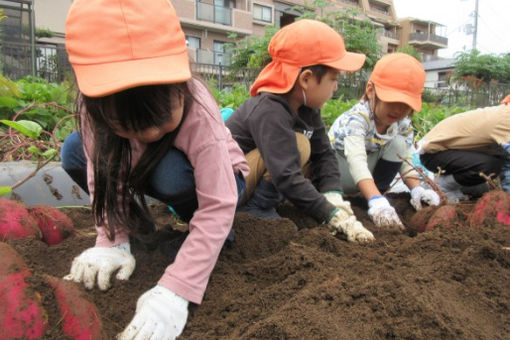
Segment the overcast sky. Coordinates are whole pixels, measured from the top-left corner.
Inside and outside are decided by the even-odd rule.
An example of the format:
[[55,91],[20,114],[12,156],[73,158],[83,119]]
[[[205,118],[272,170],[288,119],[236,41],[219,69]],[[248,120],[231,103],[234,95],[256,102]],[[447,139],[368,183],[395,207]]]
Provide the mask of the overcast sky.
[[[473,35],[466,35],[466,24],[474,25],[475,0],[393,0],[397,18],[411,17],[429,20],[445,25],[445,28],[440,28],[439,34],[448,37],[448,49],[439,49],[439,57],[453,57],[457,51],[471,50],[473,43]],[[510,0],[479,0],[478,19],[477,49],[486,54],[510,53]]]

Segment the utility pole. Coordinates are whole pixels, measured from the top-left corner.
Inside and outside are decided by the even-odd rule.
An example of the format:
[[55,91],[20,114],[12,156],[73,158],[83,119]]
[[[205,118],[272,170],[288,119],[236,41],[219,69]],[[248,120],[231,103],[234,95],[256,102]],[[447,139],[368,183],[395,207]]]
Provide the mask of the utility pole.
[[479,0],[475,0],[474,22],[473,39],[472,45],[472,49],[475,50],[476,49],[477,41],[477,36],[478,20],[478,16]]

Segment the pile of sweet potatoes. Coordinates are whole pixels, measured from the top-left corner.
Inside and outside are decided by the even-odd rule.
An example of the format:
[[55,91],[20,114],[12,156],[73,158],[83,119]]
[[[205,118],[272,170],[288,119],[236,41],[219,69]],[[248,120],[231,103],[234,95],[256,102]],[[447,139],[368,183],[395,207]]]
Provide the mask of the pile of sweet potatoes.
[[49,324],[48,317],[41,300],[41,294],[29,285],[31,273],[20,255],[7,243],[0,242],[0,340],[13,339],[41,339],[49,329],[61,328],[63,334],[73,339],[80,340],[100,339],[104,338],[100,319],[96,307],[82,296],[82,292],[74,283],[46,275],[43,278],[53,290],[54,300],[58,307],[61,317],[56,325]]
[[70,218],[54,207],[43,205],[29,207],[27,208],[24,204],[19,202],[1,198],[0,201],[0,240],[19,239],[30,237],[40,239],[51,246],[60,243],[66,238],[72,235],[74,231],[74,227]]
[[501,223],[510,226],[510,195],[500,190],[492,190],[483,195],[476,203],[473,210],[469,212],[462,210],[459,205],[445,205],[437,207],[427,207],[415,213],[411,219],[409,224],[411,229],[417,232],[422,232],[440,227],[449,228],[454,226],[467,227],[476,227],[486,225],[492,225],[495,223]]

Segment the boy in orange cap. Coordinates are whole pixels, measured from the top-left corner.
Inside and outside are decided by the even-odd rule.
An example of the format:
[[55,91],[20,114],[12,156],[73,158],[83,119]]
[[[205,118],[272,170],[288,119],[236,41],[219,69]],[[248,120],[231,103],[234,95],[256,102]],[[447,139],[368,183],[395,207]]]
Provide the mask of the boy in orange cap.
[[[298,208],[314,217],[317,221],[328,223],[333,232],[343,232],[349,241],[366,242],[373,240],[373,235],[357,221],[348,202],[343,201],[340,186],[340,176],[333,151],[329,143],[319,110],[337,88],[339,71],[355,71],[361,68],[365,59],[364,55],[346,51],[342,37],[328,25],[318,21],[305,19],[293,23],[279,30],[270,41],[268,50],[273,59],[260,73],[251,88],[251,96],[225,123],[245,154],[250,167],[245,198],[246,204],[238,210],[266,218],[278,217],[274,207],[285,198]],[[304,166],[310,170],[310,179],[304,176]]]
[[439,205],[439,197],[435,192],[421,186],[418,174],[405,162],[400,157],[410,160],[413,143],[413,130],[409,116],[412,112],[421,110],[421,96],[424,87],[425,73],[422,65],[414,58],[404,53],[393,53],[382,57],[376,64],[366,87],[366,91],[361,101],[336,119],[329,131],[330,140],[336,152],[339,167],[342,174],[341,182],[344,192],[351,194],[359,192],[367,199],[369,208],[368,213],[376,226],[405,228],[395,210],[381,193],[386,191],[397,173],[401,174],[404,182],[411,190],[411,203],[418,211],[422,206],[422,201],[430,205]]

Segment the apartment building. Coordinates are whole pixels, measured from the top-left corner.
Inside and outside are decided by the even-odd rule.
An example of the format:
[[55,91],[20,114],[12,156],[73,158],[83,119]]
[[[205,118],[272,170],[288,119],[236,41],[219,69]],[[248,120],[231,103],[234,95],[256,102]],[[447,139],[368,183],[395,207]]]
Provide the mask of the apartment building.
[[401,37],[400,41],[401,45],[412,45],[421,55],[422,62],[437,59],[438,50],[441,48],[446,48],[448,45],[448,39],[444,36],[446,33],[446,28],[445,26],[435,22],[413,18],[404,18],[398,20],[400,27],[400,33]]
[[[297,7],[311,6],[313,0],[171,0],[179,16],[190,50],[190,54],[197,63],[205,64],[226,65],[230,63],[229,56],[225,51],[225,44],[251,35],[262,36],[267,25],[282,27],[292,22],[302,14]],[[359,18],[371,20],[378,29],[378,40],[384,53],[394,52],[399,46],[408,44],[414,46],[422,55],[424,61],[435,58],[438,49],[447,47],[447,38],[441,36],[440,30],[445,27],[434,22],[410,18],[397,20],[393,0],[326,0],[330,6],[322,9],[315,9],[319,17],[331,10],[356,9],[359,13]],[[4,21],[3,31],[7,33],[6,24],[16,19],[20,22],[18,30],[25,25],[35,23],[35,32],[46,31],[52,32],[50,36],[36,36],[38,46],[36,63],[45,63],[52,58],[65,59],[64,43],[65,19],[73,0],[0,0],[0,8],[14,8],[14,13],[21,13],[20,18],[12,17]],[[26,50],[23,55],[31,55]]]

